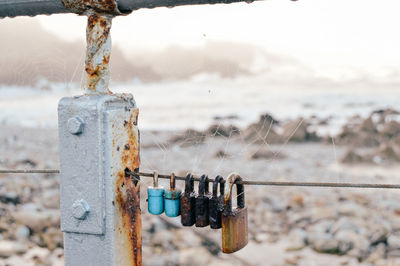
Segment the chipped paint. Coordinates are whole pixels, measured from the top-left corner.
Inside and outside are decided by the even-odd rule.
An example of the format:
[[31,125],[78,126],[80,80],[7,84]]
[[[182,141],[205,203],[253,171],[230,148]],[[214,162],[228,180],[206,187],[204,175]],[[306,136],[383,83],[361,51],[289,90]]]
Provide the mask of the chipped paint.
[[121,235],[127,237],[127,240],[125,244],[119,252],[124,253],[126,257],[124,265],[133,265],[140,266],[142,258],[141,249],[141,224],[140,201],[139,194],[140,196],[140,182],[135,183],[130,176],[126,176],[124,172],[119,172],[117,178],[116,187],[116,200],[122,219],[122,227],[118,227],[117,230]]
[[[111,95],[86,95],[64,98],[60,101],[59,108],[60,157],[61,191],[61,227],[64,233],[64,245],[66,265],[86,265],[113,266],[122,265],[133,266],[141,265],[141,222],[139,190],[140,182],[125,174],[127,170],[138,171],[140,162],[139,155],[139,135],[137,124],[138,111],[132,95]],[[90,211],[85,219],[75,219],[72,207],[76,200],[84,199],[90,207]],[[70,117],[80,116],[85,123],[84,129],[80,135],[70,134],[68,127]]]
[[62,0],[63,5],[69,10],[75,13],[86,15],[88,16],[87,28],[86,31],[87,47],[85,63],[86,79],[85,88],[86,94],[111,94],[109,89],[110,73],[110,67],[109,67],[111,51],[111,37],[110,33],[112,22],[112,18],[117,15],[123,15],[120,11],[116,0]]
[[88,16],[88,20],[86,33],[87,43],[87,47],[85,63],[86,81],[85,89],[87,94],[91,94],[95,93],[102,94],[110,94],[109,86],[110,76],[110,67],[109,65],[111,53],[111,37],[110,33],[112,22],[112,15],[102,15],[91,12]]
[[116,228],[115,228],[118,240],[120,250],[118,255],[120,258],[119,262],[123,262],[126,265],[131,265],[140,266],[142,261],[141,246],[141,221],[140,198],[140,182],[139,177],[132,177],[128,172],[139,171],[140,160],[139,133],[136,124],[138,113],[138,109],[136,109],[126,110],[126,119],[117,119],[119,124],[113,124],[114,138],[112,143],[113,147],[113,157],[119,157],[118,161],[120,162],[116,173],[115,188],[115,197],[117,217]]
[[83,14],[89,11],[93,11],[100,14],[120,15],[123,14],[119,11],[117,2],[113,0],[62,0],[62,2],[65,7],[66,8],[72,12],[79,14]]

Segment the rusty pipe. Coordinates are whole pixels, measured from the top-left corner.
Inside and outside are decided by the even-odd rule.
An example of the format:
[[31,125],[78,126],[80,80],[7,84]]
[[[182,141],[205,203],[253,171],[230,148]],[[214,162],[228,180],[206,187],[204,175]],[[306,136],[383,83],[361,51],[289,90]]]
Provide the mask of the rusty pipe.
[[109,63],[111,54],[111,36],[110,32],[112,23],[112,15],[101,15],[93,12],[89,12],[86,32],[87,46],[85,63],[86,81],[85,90],[87,94],[105,94],[109,93],[110,69]]
[[71,12],[65,8],[61,1],[62,0],[0,0],[0,18],[9,17],[24,16],[47,15],[59,13],[66,13]]
[[[143,8],[170,7],[185,5],[210,4],[214,4],[223,3],[227,4],[237,2],[245,2],[249,3],[254,1],[252,0],[175,0],[117,0],[113,1],[83,0],[62,0],[0,0],[0,18],[20,16],[26,16],[47,15],[61,13],[75,13],[82,14],[89,10],[93,10],[99,13],[98,7],[98,3],[109,3],[114,2],[116,6],[116,10],[108,11],[110,10],[103,10],[104,13],[118,15],[128,14],[133,11]],[[67,3],[66,5],[65,2],[72,2],[72,7]]]

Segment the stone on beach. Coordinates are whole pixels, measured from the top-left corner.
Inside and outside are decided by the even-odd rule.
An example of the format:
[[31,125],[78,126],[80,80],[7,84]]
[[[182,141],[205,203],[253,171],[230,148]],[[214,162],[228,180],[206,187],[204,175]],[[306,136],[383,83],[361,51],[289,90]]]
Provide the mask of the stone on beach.
[[34,211],[23,210],[12,213],[12,217],[19,223],[27,226],[31,229],[36,232],[40,232],[44,229],[48,227],[59,227],[60,221],[60,210],[52,210]]
[[206,138],[206,135],[202,132],[192,129],[187,129],[181,134],[172,137],[169,141],[171,143],[180,145],[182,147],[186,147],[195,145],[202,144]]
[[258,122],[249,125],[248,128],[243,131],[243,139],[248,142],[253,143],[263,143],[274,144],[283,143],[282,137],[275,132],[275,127],[279,122],[270,115],[266,113],[265,115],[261,115]]
[[6,240],[0,240],[0,257],[9,257],[16,254],[21,254],[25,253],[28,249],[28,247],[26,244],[19,242],[12,241]]
[[313,132],[309,131],[309,125],[307,121],[301,118],[300,118],[296,120],[290,121],[283,126],[283,132],[282,136],[286,141],[295,142],[319,141],[320,139],[315,132]]

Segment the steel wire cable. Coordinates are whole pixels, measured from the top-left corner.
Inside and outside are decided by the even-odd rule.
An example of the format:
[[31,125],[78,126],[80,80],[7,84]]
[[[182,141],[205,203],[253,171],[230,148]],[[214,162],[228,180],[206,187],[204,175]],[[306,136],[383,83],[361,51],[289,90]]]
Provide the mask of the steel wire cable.
[[34,174],[38,173],[43,174],[47,174],[56,173],[56,174],[60,173],[60,170],[56,169],[0,169],[0,174],[8,173],[17,174]]
[[[354,183],[332,182],[305,182],[283,181],[264,181],[242,180],[239,184],[249,185],[264,186],[285,186],[308,187],[347,188],[364,188],[387,189],[400,189],[400,184],[389,184],[367,183]],[[0,174],[56,174],[60,173],[60,170],[56,169],[0,169]],[[132,176],[153,177],[154,173],[146,172],[128,172],[126,173]],[[171,175],[167,174],[158,174],[158,177],[162,179],[169,179]],[[185,180],[185,177],[181,176],[175,176],[175,180]],[[195,175],[194,180],[196,181],[200,181],[199,177]],[[210,183],[214,181],[214,179],[209,179]]]

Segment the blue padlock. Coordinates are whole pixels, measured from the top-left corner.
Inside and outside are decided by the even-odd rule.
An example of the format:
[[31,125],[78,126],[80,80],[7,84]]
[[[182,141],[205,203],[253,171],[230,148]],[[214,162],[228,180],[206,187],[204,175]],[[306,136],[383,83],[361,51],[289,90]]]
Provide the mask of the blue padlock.
[[163,187],[159,187],[158,184],[158,174],[155,170],[153,177],[153,185],[152,187],[148,187],[147,191],[148,193],[148,200],[147,198],[148,204],[148,212],[154,215],[159,215],[163,213],[164,211],[164,200],[163,195],[164,197],[165,190]]
[[180,215],[180,200],[181,190],[176,190],[175,187],[175,174],[171,172],[170,183],[170,189],[165,191],[164,196],[165,214],[169,217],[176,217]]

